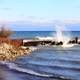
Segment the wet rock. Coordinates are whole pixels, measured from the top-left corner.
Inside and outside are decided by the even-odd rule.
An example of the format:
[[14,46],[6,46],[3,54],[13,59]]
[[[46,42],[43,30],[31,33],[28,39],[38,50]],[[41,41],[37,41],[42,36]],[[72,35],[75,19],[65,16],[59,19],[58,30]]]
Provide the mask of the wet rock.
[[63,42],[61,41],[59,42],[57,42],[56,45],[63,45]]
[[50,45],[56,45],[56,42],[54,41],[50,43],[52,44]]

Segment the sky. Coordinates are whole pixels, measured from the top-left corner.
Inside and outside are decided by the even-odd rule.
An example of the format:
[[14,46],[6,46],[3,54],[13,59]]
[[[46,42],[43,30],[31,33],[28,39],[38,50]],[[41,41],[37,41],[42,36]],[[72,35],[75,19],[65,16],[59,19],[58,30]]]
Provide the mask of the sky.
[[[27,31],[30,27],[30,29],[39,30],[39,29],[42,30],[51,30],[53,29],[52,25],[53,27],[54,22],[59,21],[64,22],[62,23],[76,24],[78,23],[79,25],[80,21],[80,0],[0,0],[0,21],[3,25],[4,23],[7,24],[7,22],[13,23],[16,24],[16,27],[15,27],[11,25],[10,25],[15,31],[16,29],[18,30],[22,29],[21,30],[25,28]],[[75,26],[70,28],[70,29],[76,30],[80,30],[80,27],[79,26],[75,28]],[[21,25],[24,24],[24,26],[23,27],[19,27],[20,23]]]

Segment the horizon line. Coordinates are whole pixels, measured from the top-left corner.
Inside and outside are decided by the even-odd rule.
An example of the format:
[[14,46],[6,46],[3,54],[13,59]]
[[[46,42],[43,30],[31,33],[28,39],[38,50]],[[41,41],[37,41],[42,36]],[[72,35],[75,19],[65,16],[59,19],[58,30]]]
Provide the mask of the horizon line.
[[67,24],[79,24],[80,22],[80,20],[37,20],[39,21],[32,19],[34,20],[0,20],[0,24],[7,24],[11,23],[24,24],[55,24],[55,22],[58,23],[56,22]]

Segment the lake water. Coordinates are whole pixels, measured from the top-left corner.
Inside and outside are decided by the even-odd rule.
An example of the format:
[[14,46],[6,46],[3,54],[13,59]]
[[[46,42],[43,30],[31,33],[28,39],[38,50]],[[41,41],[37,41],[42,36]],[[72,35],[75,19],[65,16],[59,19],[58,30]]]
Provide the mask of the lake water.
[[[55,31],[15,31],[13,35],[10,37],[14,39],[17,38],[22,38],[26,39],[38,37],[55,37],[56,33]],[[75,36],[80,37],[80,31],[67,31],[63,32],[64,34],[65,35],[71,37],[77,37]]]
[[[80,80],[80,45],[74,45],[76,46],[69,48],[65,48],[52,46],[46,47],[48,46],[42,46],[36,47],[39,49],[31,53],[31,55],[27,56],[23,56],[18,58],[14,61],[10,62],[6,62],[2,61],[0,63],[0,80]],[[12,38],[23,38],[27,39],[36,37],[37,36],[44,37],[48,37],[48,36],[52,37],[52,36],[54,37],[55,36],[55,32],[46,31],[44,32],[39,32],[41,31],[37,32],[38,31],[34,32],[28,32],[24,31],[26,32],[16,32],[16,34],[12,35],[11,39]],[[80,32],[76,32],[77,31],[73,32],[69,32],[65,33],[65,35],[69,34],[69,36],[74,37],[78,36],[79,38],[80,36]]]

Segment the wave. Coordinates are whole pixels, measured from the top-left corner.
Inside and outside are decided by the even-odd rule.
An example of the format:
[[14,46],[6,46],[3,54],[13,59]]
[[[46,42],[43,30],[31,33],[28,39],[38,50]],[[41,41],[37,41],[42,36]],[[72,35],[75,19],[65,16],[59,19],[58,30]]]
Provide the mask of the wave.
[[54,38],[52,37],[42,37],[36,36],[38,37],[34,37],[40,40],[54,40]]
[[15,70],[21,72],[27,73],[33,75],[44,77],[52,77],[54,75],[42,74],[37,72],[29,69],[22,68],[17,66],[18,65],[13,63],[1,61],[0,63],[7,66],[9,69]]
[[25,73],[36,76],[41,77],[49,78],[53,78],[61,80],[72,80],[72,79],[65,76],[60,75],[56,74],[45,74],[39,73],[35,71],[32,70],[19,67],[18,66],[18,65],[10,62],[0,61],[0,64],[6,65],[9,69],[14,70],[20,72]]

